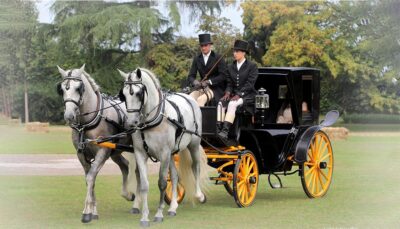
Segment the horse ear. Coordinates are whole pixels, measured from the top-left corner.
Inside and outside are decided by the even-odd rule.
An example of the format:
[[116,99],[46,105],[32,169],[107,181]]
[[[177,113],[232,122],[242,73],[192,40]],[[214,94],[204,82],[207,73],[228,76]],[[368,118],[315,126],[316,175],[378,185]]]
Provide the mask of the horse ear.
[[62,68],[57,65],[57,66],[59,73],[63,76],[61,77],[66,77],[67,75],[66,71],[62,69]]
[[137,75],[138,79],[141,79],[141,71],[139,67],[136,72],[136,77]]
[[84,72],[85,66],[85,64],[83,64],[81,68],[79,70],[78,74],[80,75]]
[[129,75],[124,72],[118,69],[117,69],[122,77],[124,77],[125,80],[128,76]]

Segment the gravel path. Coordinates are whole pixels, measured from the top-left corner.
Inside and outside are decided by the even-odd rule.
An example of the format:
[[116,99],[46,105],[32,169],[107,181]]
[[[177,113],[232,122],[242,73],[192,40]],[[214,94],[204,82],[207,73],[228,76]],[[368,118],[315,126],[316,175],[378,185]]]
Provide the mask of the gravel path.
[[[16,155],[8,154],[0,154],[0,176],[5,175],[39,176],[78,175],[84,175],[84,171],[76,155],[67,155],[45,154],[20,154]],[[102,175],[122,175],[119,168],[110,158],[102,168],[99,174]],[[157,174],[159,167],[159,163],[148,162],[148,168],[149,174]]]

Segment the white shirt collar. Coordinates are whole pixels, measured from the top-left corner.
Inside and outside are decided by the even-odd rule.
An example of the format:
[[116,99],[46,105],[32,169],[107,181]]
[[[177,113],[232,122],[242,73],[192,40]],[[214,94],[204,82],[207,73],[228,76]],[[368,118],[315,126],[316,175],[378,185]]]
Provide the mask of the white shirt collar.
[[207,54],[203,54],[204,62],[206,65],[207,63],[207,62],[211,53],[211,51]]
[[240,70],[240,68],[246,60],[246,58],[244,58],[242,62],[239,63],[237,60],[237,69]]

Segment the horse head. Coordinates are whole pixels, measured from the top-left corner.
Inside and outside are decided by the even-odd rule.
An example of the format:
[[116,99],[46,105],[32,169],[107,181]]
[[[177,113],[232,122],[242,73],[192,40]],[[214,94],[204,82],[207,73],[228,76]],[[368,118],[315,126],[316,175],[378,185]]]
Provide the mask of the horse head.
[[138,125],[142,120],[144,109],[147,103],[147,88],[142,78],[142,72],[139,67],[137,70],[127,73],[124,72],[118,69],[119,73],[124,79],[124,86],[120,91],[119,96],[121,101],[125,102],[128,115],[128,119],[126,121],[126,125],[129,127],[134,127]]
[[64,118],[67,123],[77,123],[80,112],[79,108],[83,102],[83,98],[85,90],[85,85],[83,81],[85,77],[82,77],[84,70],[85,64],[79,69],[68,70],[64,70],[58,66],[57,67],[62,77],[62,81],[57,84],[57,91],[59,95],[63,97],[63,99],[65,106]]

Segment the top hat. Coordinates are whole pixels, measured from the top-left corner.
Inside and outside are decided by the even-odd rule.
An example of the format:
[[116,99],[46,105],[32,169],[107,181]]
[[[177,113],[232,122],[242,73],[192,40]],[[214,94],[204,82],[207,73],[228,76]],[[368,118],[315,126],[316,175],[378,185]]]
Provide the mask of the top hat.
[[200,45],[213,44],[213,42],[211,40],[211,35],[209,34],[199,34],[199,41]]
[[234,45],[233,49],[236,50],[240,50],[246,52],[248,51],[248,42],[243,40],[236,40],[234,44]]

